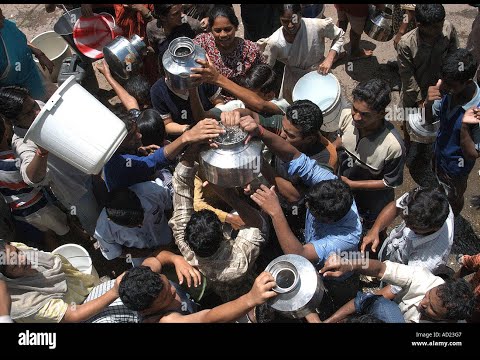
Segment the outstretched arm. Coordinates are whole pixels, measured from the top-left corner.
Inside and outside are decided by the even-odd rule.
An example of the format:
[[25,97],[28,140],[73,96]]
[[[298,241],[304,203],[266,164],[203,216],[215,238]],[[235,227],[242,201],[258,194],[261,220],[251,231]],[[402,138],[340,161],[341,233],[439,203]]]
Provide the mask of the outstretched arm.
[[139,109],[139,105],[136,99],[127,92],[113,77],[111,73],[108,65],[105,59],[104,59],[101,64],[97,64],[96,66],[100,73],[104,75],[105,78],[115,92],[127,111],[134,109]]
[[260,189],[257,190],[255,194],[251,195],[252,200],[260,206],[272,219],[279,243],[282,249],[285,254],[296,254],[304,257],[312,262],[317,262],[319,258],[313,245],[311,244],[302,245],[291,230],[286,219],[274,190],[274,187],[268,188],[262,184]]
[[190,323],[218,323],[231,322],[246,314],[256,306],[261,305],[269,299],[278,295],[272,290],[276,285],[274,278],[270,273],[264,272],[257,277],[251,290],[246,294],[237,299],[218,306],[212,309],[205,310],[189,315],[184,316],[178,313],[172,313],[163,317],[159,322]]
[[202,67],[192,69],[193,74],[189,77],[219,86],[232,94],[238,99],[245,103],[247,107],[257,112],[273,114],[282,114],[282,110],[277,106],[271,102],[263,99],[254,92],[237,84],[226,77],[219,73],[214,64],[209,60],[196,60]]

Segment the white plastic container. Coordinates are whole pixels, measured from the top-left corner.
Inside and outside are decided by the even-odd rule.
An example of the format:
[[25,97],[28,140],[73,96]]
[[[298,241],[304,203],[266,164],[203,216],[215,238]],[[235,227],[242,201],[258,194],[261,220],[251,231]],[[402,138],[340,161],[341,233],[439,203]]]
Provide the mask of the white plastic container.
[[69,46],[67,42],[58,34],[54,31],[50,31],[37,35],[31,40],[31,44],[43,51],[48,58],[53,62],[54,66],[52,74],[48,73],[48,69],[43,70],[37,58],[34,55],[34,60],[41,72],[43,72],[47,78],[51,80],[51,81],[56,84],[58,76],[63,60],[67,57],[71,56],[71,51]]
[[59,254],[66,258],[74,267],[83,273],[90,275],[95,274],[94,269],[91,258],[87,250],[83,247],[79,245],[71,243],[73,244],[66,244],[59,247],[52,251],[52,254]]
[[322,110],[323,116],[323,124],[320,130],[327,132],[332,132],[338,129],[339,116],[345,102],[342,98],[342,93],[340,84],[337,78],[331,73],[325,75],[319,74],[316,70],[311,72],[310,72],[299,79],[294,88],[292,94],[293,101],[302,100],[309,100],[316,104]]
[[123,122],[80,85],[76,81],[72,74],[58,89],[47,102],[30,127],[25,137],[87,174],[98,174],[120,145],[128,133]]

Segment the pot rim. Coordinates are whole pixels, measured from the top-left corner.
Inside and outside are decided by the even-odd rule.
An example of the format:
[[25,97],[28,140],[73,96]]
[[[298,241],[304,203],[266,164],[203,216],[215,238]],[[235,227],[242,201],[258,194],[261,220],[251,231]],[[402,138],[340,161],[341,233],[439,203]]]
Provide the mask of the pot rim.
[[[184,60],[188,58],[194,53],[195,49],[195,44],[192,39],[191,39],[187,37],[178,37],[171,42],[168,47],[168,51],[174,60],[180,60],[180,61]],[[186,47],[191,51],[187,54],[183,55],[176,55],[175,52],[179,47]]]

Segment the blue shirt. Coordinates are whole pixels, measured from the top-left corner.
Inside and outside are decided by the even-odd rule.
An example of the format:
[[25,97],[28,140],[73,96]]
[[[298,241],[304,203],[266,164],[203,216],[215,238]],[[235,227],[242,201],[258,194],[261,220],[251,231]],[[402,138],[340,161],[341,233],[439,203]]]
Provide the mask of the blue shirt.
[[169,163],[164,154],[164,148],[160,148],[148,156],[138,156],[130,154],[125,154],[115,153],[109,161],[104,165],[104,176],[108,192],[118,188],[124,188],[139,183],[151,180],[156,171],[170,164]]
[[[307,243],[311,243],[314,247],[319,259],[317,266],[322,267],[325,261],[331,253],[336,253],[344,251],[358,251],[358,246],[362,232],[362,228],[358,211],[354,200],[351,208],[345,216],[340,220],[332,224],[327,224],[318,222],[308,209],[306,214],[305,233],[305,239]],[[311,159],[303,153],[301,156],[287,163],[289,176],[298,175],[308,187],[310,187],[322,181],[338,179],[333,173],[319,165],[316,161]]]
[[469,160],[464,157],[460,142],[460,135],[462,124],[462,118],[466,111],[471,107],[480,105],[480,88],[476,84],[476,92],[472,100],[462,106],[457,106],[451,110],[450,106],[452,95],[446,95],[440,100],[435,101],[432,108],[433,117],[440,120],[440,125],[435,144],[435,159],[437,166],[450,176],[467,176],[473,168],[475,161]]

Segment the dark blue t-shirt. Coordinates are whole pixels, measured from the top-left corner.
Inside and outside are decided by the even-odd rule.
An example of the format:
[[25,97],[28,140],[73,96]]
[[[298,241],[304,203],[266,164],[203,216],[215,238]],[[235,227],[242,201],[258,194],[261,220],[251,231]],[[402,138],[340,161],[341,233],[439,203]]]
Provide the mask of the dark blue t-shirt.
[[128,187],[135,184],[152,180],[152,177],[158,169],[168,166],[170,162],[166,158],[164,154],[164,148],[160,148],[148,156],[138,156],[130,154],[125,154],[115,153],[109,161],[104,165],[104,175],[105,181],[108,191],[112,191],[116,189]]
[[[170,114],[174,122],[184,125],[189,124],[193,125],[195,123],[190,105],[189,99],[183,99],[170,90],[165,83],[165,79],[161,78],[152,86],[150,93],[153,107],[162,115]],[[206,112],[214,106],[209,99],[218,91],[218,87],[211,84],[201,84],[198,89],[200,100]]]

